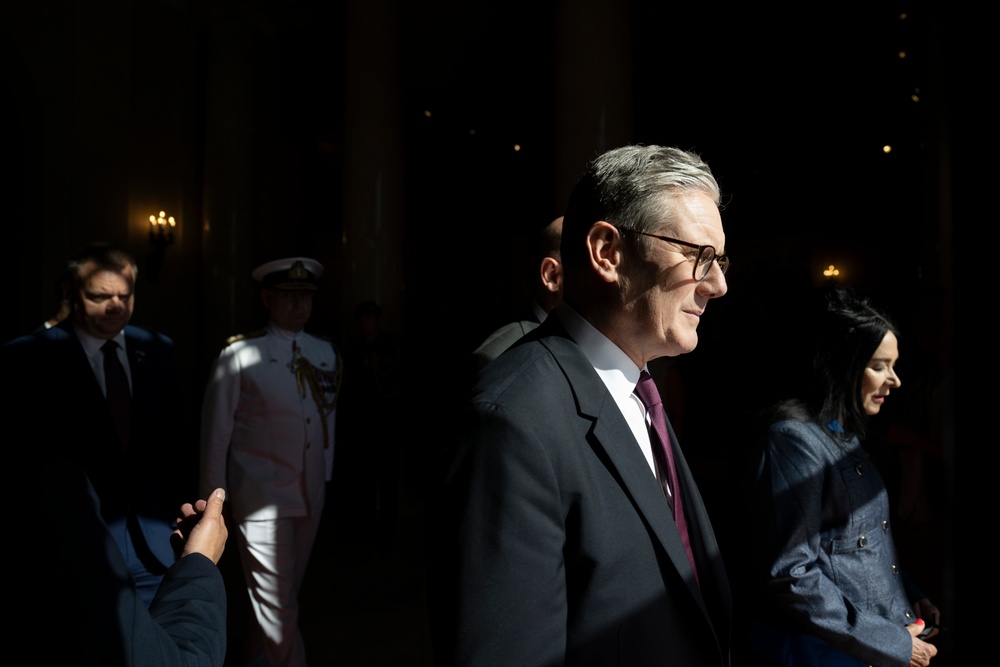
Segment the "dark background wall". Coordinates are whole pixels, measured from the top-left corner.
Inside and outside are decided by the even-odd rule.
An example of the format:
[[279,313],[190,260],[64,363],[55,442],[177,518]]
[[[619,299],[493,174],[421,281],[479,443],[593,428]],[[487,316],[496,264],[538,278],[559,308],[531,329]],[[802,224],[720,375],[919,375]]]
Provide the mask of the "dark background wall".
[[[124,246],[140,259],[135,323],[163,331],[175,339],[192,414],[196,414],[208,365],[226,336],[260,325],[263,317],[249,272],[264,260],[301,253],[316,257],[328,267],[312,327],[341,341],[353,333],[353,306],[370,297],[384,306],[384,325],[407,339],[413,364],[412,399],[428,418],[413,427],[415,440],[436,437],[438,386],[490,330],[516,316],[520,304],[524,251],[531,230],[557,215],[587,159],[624,143],[669,144],[700,152],[717,174],[726,196],[727,251],[733,258],[729,295],[707,310],[699,348],[669,367],[683,382],[684,445],[720,505],[731,504],[724,481],[738,453],[741,422],[752,408],[782,387],[782,349],[795,335],[796,301],[834,263],[844,281],[873,298],[901,321],[903,378],[932,387],[933,434],[935,562],[943,564],[938,585],[967,647],[974,633],[955,529],[957,517],[975,507],[982,391],[971,392],[983,329],[958,302],[983,293],[984,239],[977,180],[984,152],[977,115],[981,66],[974,21],[960,5],[919,1],[816,4],[581,2],[341,2],[48,0],[5,4],[0,12],[5,142],[5,258],[0,279],[9,289],[0,337],[5,340],[33,329],[55,309],[51,285],[67,253],[98,238]],[[175,242],[158,255],[148,240],[148,216],[161,209],[180,219]]]

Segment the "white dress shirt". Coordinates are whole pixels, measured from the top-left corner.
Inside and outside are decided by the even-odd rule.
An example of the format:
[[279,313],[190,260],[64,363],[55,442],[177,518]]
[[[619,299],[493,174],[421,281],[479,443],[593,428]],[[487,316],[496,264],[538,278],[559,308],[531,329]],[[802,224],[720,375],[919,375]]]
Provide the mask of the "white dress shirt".
[[645,406],[634,391],[639,379],[642,369],[638,368],[626,353],[566,303],[562,301],[555,311],[564,327],[578,345],[608,389],[629,426],[652,472],[669,498],[670,492],[666,471],[661,471],[658,460],[653,451],[649,433],[650,423]]
[[[85,331],[74,323],[74,331],[82,346],[87,359],[94,373],[103,394],[107,397],[106,383],[103,362],[104,357],[102,347],[106,343],[105,339],[96,338]],[[123,329],[112,339],[118,344],[117,351],[117,356],[124,368],[131,391],[132,381],[126,346],[126,341]]]

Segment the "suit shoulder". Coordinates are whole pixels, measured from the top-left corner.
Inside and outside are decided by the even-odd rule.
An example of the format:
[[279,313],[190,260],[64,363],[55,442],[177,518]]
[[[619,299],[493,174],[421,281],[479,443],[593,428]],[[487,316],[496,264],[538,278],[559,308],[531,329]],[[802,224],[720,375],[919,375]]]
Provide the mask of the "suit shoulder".
[[508,323],[499,327],[495,330],[484,340],[483,345],[487,344],[495,339],[513,336],[520,337],[538,327],[538,323],[527,320],[521,320]]
[[515,342],[538,326],[539,324],[525,320],[521,320],[503,325],[491,333],[472,353],[477,366],[481,366],[497,357]]
[[45,346],[50,346],[39,332],[15,338],[4,343],[0,348],[0,362],[10,372],[19,375],[26,372],[35,373],[31,366],[38,361],[47,358],[43,351]]
[[262,328],[246,333],[237,334],[227,338],[225,342],[226,347],[238,342],[260,338],[263,338],[267,333],[266,329]]
[[145,328],[131,325],[125,327],[124,332],[127,340],[150,344],[157,344],[169,347],[173,347],[173,342],[171,338],[165,334]]
[[560,373],[556,362],[549,350],[538,342],[526,341],[520,345],[509,348],[502,354],[479,370],[473,393],[481,399],[490,400],[498,400],[500,396],[531,395],[553,389],[552,382]]
[[23,348],[37,344],[45,339],[44,334],[45,332],[40,331],[16,337],[3,343],[2,347],[7,350],[11,350],[17,348]]
[[39,355],[49,356],[54,349],[67,349],[66,346],[75,341],[76,337],[71,333],[59,327],[52,328],[20,336],[9,341],[0,346],[0,352],[6,360],[12,360],[19,363]]

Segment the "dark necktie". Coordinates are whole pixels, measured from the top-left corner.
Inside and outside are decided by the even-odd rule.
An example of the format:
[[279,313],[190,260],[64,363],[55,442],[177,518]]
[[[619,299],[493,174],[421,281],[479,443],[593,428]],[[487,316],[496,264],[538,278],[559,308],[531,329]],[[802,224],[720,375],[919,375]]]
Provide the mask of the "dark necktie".
[[118,344],[113,340],[108,340],[102,346],[104,371],[107,401],[120,438],[123,448],[127,448],[129,439],[131,411],[131,398],[129,385],[125,370],[117,354]]
[[697,582],[698,577],[684,513],[679,483],[662,400],[655,383],[648,372],[644,370],[641,374],[635,392],[646,407],[652,427],[650,431],[650,439],[655,452],[659,448],[660,459],[665,465],[670,493],[668,500],[675,519],[676,525],[689,559]]

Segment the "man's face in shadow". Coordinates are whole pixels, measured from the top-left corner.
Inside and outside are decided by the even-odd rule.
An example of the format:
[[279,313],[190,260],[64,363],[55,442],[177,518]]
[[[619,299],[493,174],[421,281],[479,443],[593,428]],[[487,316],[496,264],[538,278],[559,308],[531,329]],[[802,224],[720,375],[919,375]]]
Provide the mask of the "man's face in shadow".
[[74,321],[84,331],[97,338],[107,340],[119,334],[129,321],[132,314],[134,301],[134,275],[130,266],[126,266],[120,271],[101,269],[94,262],[89,262],[83,266],[81,273],[82,284],[74,296]]
[[301,332],[311,317],[313,298],[313,292],[309,290],[280,290],[267,288],[262,291],[262,297],[265,307],[269,310],[271,320],[278,328],[292,332]]

